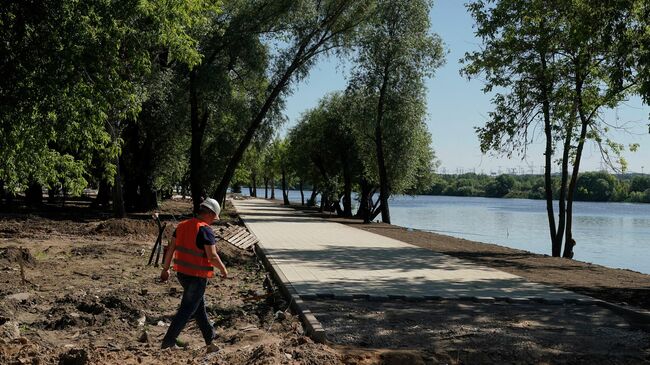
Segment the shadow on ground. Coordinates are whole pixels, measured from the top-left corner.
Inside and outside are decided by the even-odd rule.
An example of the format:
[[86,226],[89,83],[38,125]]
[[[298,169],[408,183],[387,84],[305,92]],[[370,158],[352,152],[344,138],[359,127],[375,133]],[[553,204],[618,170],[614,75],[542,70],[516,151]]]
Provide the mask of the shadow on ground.
[[502,364],[507,363],[618,364],[640,364],[650,362],[650,336],[645,332],[633,329],[621,318],[607,310],[596,306],[573,306],[490,304],[445,301],[433,303],[411,303],[403,302],[375,303],[364,301],[345,302],[322,300],[309,302],[309,308],[322,323],[326,331],[328,340],[338,344],[372,348],[417,349],[433,363]]

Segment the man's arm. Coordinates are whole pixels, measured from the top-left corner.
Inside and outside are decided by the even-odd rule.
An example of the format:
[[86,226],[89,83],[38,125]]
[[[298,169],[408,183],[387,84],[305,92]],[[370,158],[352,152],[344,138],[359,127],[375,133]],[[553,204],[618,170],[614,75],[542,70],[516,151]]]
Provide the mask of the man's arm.
[[216,245],[205,245],[204,248],[209,262],[213,266],[219,269],[221,273],[222,278],[227,278],[228,272],[225,266],[217,253],[216,249]]
[[162,266],[162,270],[160,279],[164,282],[168,280],[169,276],[169,270],[175,249],[176,242],[176,238],[177,237],[173,236],[169,245],[168,245],[166,253],[163,262]]

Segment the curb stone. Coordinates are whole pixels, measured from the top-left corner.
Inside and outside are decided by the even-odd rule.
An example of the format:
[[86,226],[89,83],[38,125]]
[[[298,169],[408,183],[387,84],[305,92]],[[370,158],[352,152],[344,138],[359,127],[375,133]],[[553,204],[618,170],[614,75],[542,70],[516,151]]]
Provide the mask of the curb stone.
[[293,311],[298,314],[301,320],[305,326],[308,334],[315,342],[321,343],[325,343],[325,331],[321,324],[314,315],[307,307],[303,300],[271,257],[267,256],[266,252],[260,241],[256,245],[259,255],[267,269],[271,273],[278,284],[285,298],[290,299],[290,306]]
[[[264,265],[271,274],[285,297],[290,300],[290,306],[293,311],[298,314],[301,320],[306,327],[306,331],[309,337],[316,342],[321,343],[325,343],[325,331],[321,324],[307,307],[305,303],[295,289],[275,262],[272,257],[268,256],[262,243],[258,241],[255,252],[259,255]],[[248,230],[250,232],[254,234],[246,221],[240,217],[240,219]]]

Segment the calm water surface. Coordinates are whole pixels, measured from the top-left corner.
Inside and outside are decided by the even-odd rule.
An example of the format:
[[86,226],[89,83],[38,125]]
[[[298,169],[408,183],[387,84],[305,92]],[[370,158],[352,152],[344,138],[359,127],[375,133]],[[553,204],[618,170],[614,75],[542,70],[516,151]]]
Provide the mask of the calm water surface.
[[[429,230],[453,236],[472,240],[497,244],[543,254],[550,254],[550,241],[545,202],[540,200],[453,197],[431,196],[397,196],[392,201],[391,212],[392,224],[413,228]],[[625,268],[650,274],[650,204],[645,204],[574,202],[574,222],[573,235],[577,243],[574,259],[596,263],[611,267]]]
[[[551,250],[545,204],[542,200],[431,196],[396,196],[391,199],[391,216],[393,224],[409,228],[420,229],[481,242],[492,243],[542,254],[550,254]],[[650,274],[650,204],[574,202],[574,237],[577,243],[575,250],[575,259],[599,264],[610,267],[623,268]],[[289,197],[292,202],[300,202],[300,195],[298,191],[290,191]],[[276,189],[276,198],[281,199],[281,191]],[[244,189],[242,193],[247,194],[249,189]]]

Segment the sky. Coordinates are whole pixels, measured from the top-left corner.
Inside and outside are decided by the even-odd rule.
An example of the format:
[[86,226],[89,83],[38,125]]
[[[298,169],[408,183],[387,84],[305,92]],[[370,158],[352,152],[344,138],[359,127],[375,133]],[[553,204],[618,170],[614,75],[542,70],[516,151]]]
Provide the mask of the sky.
[[[481,153],[475,127],[483,125],[492,109],[491,96],[482,92],[483,82],[479,80],[468,80],[458,74],[461,67],[459,60],[468,52],[479,49],[481,41],[474,37],[473,20],[465,9],[463,0],[437,0],[430,14],[432,26],[430,30],[441,36],[447,52],[445,65],[437,70],[435,76],[426,82],[428,115],[427,124],[432,136],[432,146],[441,164],[437,172],[446,173],[472,172],[481,173],[503,173],[512,171],[542,173],[544,141],[540,130],[525,159],[515,156],[510,158]],[[641,147],[635,152],[625,152],[623,156],[628,161],[628,171],[650,173],[650,136],[647,125],[650,114],[650,107],[644,106],[639,98],[632,98],[615,110],[604,112],[604,120],[613,125],[626,125],[626,130],[612,131],[610,135],[613,140],[626,145],[637,142]],[[289,121],[285,131],[296,123],[303,112],[317,105],[319,99],[329,92],[346,89],[346,73],[349,68],[339,60],[332,58],[321,58],[314,67],[307,78],[295,85],[293,94],[286,99],[286,115]],[[581,171],[589,171],[606,169],[597,146],[590,141],[585,147]]]

